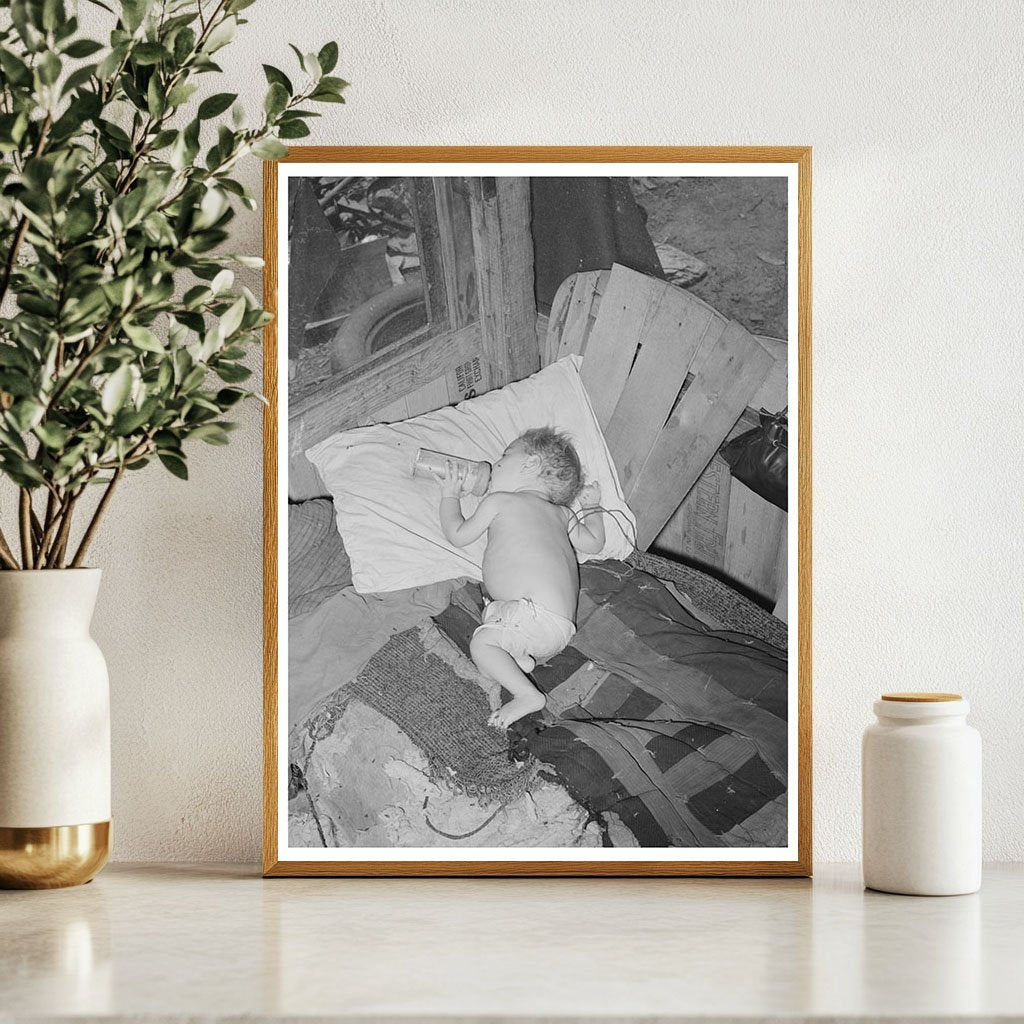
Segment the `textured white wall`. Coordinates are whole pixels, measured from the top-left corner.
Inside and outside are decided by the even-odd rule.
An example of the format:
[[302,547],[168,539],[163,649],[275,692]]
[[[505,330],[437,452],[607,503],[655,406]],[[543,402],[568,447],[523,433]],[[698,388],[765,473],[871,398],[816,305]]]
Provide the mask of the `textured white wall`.
[[[309,142],[323,144],[808,144],[814,146],[814,534],[815,852],[820,861],[859,857],[859,737],[876,693],[886,689],[954,689],[970,697],[986,751],[986,857],[1024,859],[1024,719],[1020,499],[1024,455],[1019,440],[1024,270],[1022,200],[1022,20],[1019,2],[844,3],[586,0],[477,2],[261,0],[246,12],[251,22],[222,56],[226,74],[215,88],[236,90],[254,105],[262,94],[261,61],[290,67],[289,40],[308,51],[333,38],[342,46],[340,74],[354,82],[348,106],[328,108]],[[260,834],[261,654],[261,439],[255,406],[232,447],[197,451],[189,485],[152,469],[130,481],[94,557],[107,571],[95,633],[109,660],[113,685],[115,856],[120,859],[258,859]],[[237,251],[259,252],[261,223],[256,214],[238,221]]]

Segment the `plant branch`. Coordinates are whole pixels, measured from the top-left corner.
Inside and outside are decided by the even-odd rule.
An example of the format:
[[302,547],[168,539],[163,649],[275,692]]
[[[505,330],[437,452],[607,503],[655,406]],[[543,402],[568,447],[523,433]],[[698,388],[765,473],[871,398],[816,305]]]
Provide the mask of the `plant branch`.
[[0,561],[9,569],[19,569],[19,565],[12,552],[3,533],[2,529],[0,529]]
[[45,564],[45,568],[59,568],[67,545],[74,508],[81,491],[81,490],[70,496],[64,507],[60,517],[61,525]]
[[124,466],[120,465],[109,482],[81,540],[75,555],[71,563],[71,568],[77,568],[81,566],[82,562],[124,471]]
[[28,570],[34,568],[33,550],[31,540],[31,494],[28,488],[20,487],[19,514],[20,537],[22,554],[22,568]]

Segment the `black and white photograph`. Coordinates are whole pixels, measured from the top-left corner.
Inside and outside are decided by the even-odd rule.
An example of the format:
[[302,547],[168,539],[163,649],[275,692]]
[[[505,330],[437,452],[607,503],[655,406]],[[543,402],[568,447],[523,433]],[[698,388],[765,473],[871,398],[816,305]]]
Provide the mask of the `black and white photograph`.
[[297,148],[274,169],[277,298],[278,446],[276,454],[277,636],[271,864],[342,874],[374,864],[458,870],[514,862],[537,874],[547,865],[640,874],[650,864],[679,875],[713,864],[722,874],[766,867],[803,874],[798,794],[800,701],[798,511],[798,161],[508,165],[305,160]]

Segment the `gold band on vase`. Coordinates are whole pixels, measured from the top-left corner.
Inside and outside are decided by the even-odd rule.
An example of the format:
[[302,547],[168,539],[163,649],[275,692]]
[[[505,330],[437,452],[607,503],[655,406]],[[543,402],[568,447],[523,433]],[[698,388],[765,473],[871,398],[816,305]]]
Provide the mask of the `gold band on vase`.
[[0,827],[0,889],[36,889],[75,886],[89,881],[98,874],[109,858],[111,825],[110,820],[87,824],[44,827]]

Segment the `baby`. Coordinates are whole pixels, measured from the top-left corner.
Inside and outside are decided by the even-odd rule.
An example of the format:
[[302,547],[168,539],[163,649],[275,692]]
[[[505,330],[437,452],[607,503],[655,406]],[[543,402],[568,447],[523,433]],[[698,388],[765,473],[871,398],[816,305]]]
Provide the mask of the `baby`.
[[605,544],[603,517],[600,511],[578,520],[568,506],[578,497],[582,510],[598,507],[601,491],[595,482],[582,487],[582,467],[570,439],[548,427],[529,430],[512,442],[492,468],[489,491],[469,519],[463,518],[460,500],[466,473],[449,461],[439,511],[443,532],[450,543],[461,548],[487,533],[482,579],[488,600],[481,625],[473,634],[469,651],[477,667],[511,693],[513,699],[489,716],[489,724],[502,729],[544,706],[546,699],[525,674],[564,649],[574,634],[579,585],[578,563],[575,552],[597,553]]

